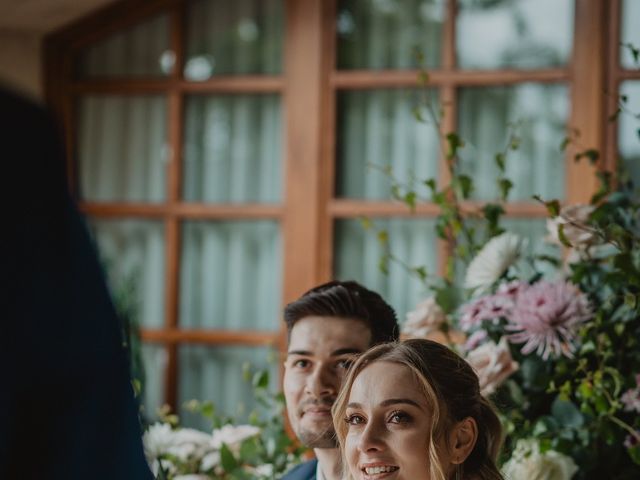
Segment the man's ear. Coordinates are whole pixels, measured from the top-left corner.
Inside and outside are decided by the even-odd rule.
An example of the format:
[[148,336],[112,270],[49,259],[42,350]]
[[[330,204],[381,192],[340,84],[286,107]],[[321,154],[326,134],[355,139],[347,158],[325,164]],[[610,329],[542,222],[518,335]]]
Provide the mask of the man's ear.
[[449,444],[450,460],[452,464],[457,465],[462,464],[470,454],[472,452],[477,440],[478,434],[478,429],[476,421],[471,417],[467,417],[454,425],[453,429],[449,437],[450,442]]

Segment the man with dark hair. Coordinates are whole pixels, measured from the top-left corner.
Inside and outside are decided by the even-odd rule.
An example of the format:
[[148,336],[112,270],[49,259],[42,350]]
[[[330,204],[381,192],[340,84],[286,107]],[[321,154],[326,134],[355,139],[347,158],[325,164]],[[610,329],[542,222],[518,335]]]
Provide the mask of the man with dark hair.
[[298,299],[285,307],[284,316],[288,331],[288,351],[285,363],[284,388],[290,424],[301,442],[314,450],[316,458],[295,468],[285,476],[282,480],[339,480],[342,472],[339,452],[332,422],[331,409],[340,388],[344,376],[355,357],[374,345],[397,340],[398,336],[398,326],[395,312],[380,295],[352,281],[332,281],[309,290]]

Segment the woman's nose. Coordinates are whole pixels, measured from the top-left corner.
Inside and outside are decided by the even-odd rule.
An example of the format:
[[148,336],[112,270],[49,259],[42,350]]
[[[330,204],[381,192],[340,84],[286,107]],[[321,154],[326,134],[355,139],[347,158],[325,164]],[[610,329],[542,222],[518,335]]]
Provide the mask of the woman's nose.
[[385,449],[384,432],[384,426],[379,424],[381,422],[370,421],[363,430],[358,443],[358,448],[362,453],[369,452],[381,451]]

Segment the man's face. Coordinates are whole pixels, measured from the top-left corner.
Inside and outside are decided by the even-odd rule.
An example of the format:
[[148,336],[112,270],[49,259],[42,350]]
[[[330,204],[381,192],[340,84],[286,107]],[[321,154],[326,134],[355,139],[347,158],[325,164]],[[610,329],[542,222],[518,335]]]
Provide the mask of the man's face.
[[371,331],[363,321],[352,319],[310,316],[301,319],[294,325],[291,331],[284,376],[284,391],[290,423],[294,431],[302,443],[311,448],[333,448],[337,446],[332,422],[331,409],[340,388],[343,378],[355,356],[365,351],[371,343]]

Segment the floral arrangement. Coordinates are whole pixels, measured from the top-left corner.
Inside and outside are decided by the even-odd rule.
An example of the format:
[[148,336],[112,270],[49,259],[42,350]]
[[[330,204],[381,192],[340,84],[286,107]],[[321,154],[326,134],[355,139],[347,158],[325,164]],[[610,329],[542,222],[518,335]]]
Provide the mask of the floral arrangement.
[[[256,398],[261,406],[261,415],[259,411],[253,412],[246,421],[218,415],[213,403],[193,400],[184,404],[187,410],[201,415],[211,423],[211,430],[206,432],[179,426],[179,417],[164,407],[158,411],[160,420],[147,428],[143,436],[145,455],[154,475],[159,480],[272,480],[280,478],[293,465],[299,463],[303,450],[295,445],[285,432],[283,421],[284,400],[282,395],[268,392],[269,377],[267,371],[258,371],[251,377]],[[246,376],[251,376],[246,369]]]
[[[455,133],[442,133],[439,113],[428,101],[416,110],[416,119],[432,123],[440,136],[449,171],[449,182],[440,188],[434,179],[421,180],[419,185],[427,186],[429,197],[421,196],[419,188],[397,181],[388,168],[393,196],[413,210],[419,200],[435,202],[440,208],[435,230],[452,252],[443,278],[430,276],[424,266],[411,266],[393,256],[384,230],[375,232],[387,251],[380,265],[396,260],[433,293],[409,313],[403,327],[403,337],[427,337],[447,343],[464,355],[479,375],[482,393],[493,400],[501,414],[507,435],[502,462],[503,471],[508,479],[640,479],[640,196],[625,172],[597,172],[600,186],[588,205],[561,205],[559,201],[534,197],[548,212],[546,241],[557,246],[557,256],[526,254],[527,240],[503,229],[500,222],[512,183],[505,175],[508,153],[518,148],[517,124],[510,126],[504,149],[495,154],[498,199],[480,205],[467,202],[474,187],[472,179],[459,170],[457,156],[466,143]],[[598,151],[580,150],[575,133],[569,135],[560,148],[574,148],[576,161],[598,162]],[[370,220],[363,221],[365,228],[376,229]],[[420,78],[425,86],[429,77],[424,71]]]

